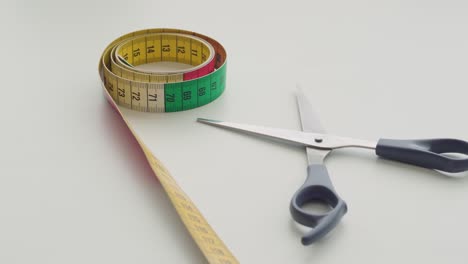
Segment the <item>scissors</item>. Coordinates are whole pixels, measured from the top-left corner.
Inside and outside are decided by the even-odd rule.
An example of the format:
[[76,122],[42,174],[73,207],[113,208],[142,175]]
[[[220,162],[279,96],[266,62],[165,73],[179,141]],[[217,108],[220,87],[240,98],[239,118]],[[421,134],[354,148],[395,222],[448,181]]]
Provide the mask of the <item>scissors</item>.
[[[347,204],[336,192],[324,163],[326,156],[334,149],[353,147],[375,150],[376,155],[382,158],[410,164],[421,167],[451,173],[463,172],[468,170],[468,158],[456,158],[445,154],[450,153],[468,155],[468,142],[456,139],[429,139],[413,140],[381,139],[377,142],[336,136],[326,134],[307,99],[301,90],[298,90],[297,99],[301,123],[303,131],[297,131],[273,128],[198,118],[198,122],[269,138],[305,147],[308,161],[307,176],[306,181],[293,196],[290,203],[290,212],[295,222],[313,228],[301,238],[302,245],[308,245],[317,241],[329,233],[340,221],[347,211]],[[312,213],[305,210],[304,204],[319,202],[327,204],[330,208],[329,212],[321,213]]]

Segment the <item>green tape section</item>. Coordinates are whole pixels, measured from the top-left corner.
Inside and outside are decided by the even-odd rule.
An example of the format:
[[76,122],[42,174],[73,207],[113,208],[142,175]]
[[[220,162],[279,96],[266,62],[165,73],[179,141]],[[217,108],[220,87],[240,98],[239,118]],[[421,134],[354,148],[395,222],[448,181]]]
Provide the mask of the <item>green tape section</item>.
[[197,95],[198,81],[196,80],[191,80],[182,83],[182,100],[183,110],[186,110],[198,107],[198,100]]
[[179,111],[183,110],[182,97],[182,83],[168,83],[164,85],[165,99],[165,112],[172,112]]
[[224,64],[221,68],[217,69],[211,76],[210,85],[210,100],[212,101],[219,97],[221,94],[224,88],[225,84],[221,83],[225,82],[225,78],[220,78],[225,75],[226,69],[226,64]]
[[176,83],[167,83],[164,87],[165,112],[172,112],[192,109],[209,103],[216,99],[224,92],[226,84],[226,63],[219,68],[219,69],[208,75],[198,79]]
[[198,87],[197,91],[198,101],[198,106],[201,106],[209,103],[213,100],[211,100],[210,91],[210,82],[211,76],[209,75],[205,76],[205,77],[198,79]]
[[219,67],[220,75],[220,83],[219,88],[218,97],[224,92],[226,85],[226,76],[227,64],[225,63],[220,69]]

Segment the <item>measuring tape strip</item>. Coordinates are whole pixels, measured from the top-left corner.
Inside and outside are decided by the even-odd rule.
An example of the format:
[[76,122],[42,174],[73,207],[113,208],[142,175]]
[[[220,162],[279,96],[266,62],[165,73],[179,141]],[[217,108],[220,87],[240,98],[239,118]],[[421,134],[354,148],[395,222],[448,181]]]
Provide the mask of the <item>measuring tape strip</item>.
[[[190,109],[207,104],[219,97],[225,88],[226,64],[226,53],[223,47],[216,41],[206,36],[188,31],[173,29],[149,29],[129,33],[115,40],[107,47],[102,55],[99,65],[99,72],[106,98],[118,113],[129,129],[141,148],[150,166],[163,187],[179,216],[195,242],[208,261],[213,264],[232,264],[239,263],[188,196],[181,188],[161,162],[155,157],[135,132],[117,105],[145,112],[170,112]],[[167,61],[180,62],[194,66],[184,71],[166,71],[154,72],[137,69],[140,64]]]

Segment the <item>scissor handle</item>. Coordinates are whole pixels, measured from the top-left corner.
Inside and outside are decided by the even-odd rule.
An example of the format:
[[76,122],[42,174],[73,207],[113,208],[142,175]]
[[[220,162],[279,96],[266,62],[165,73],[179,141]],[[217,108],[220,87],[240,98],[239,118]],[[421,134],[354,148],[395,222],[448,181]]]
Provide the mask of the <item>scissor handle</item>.
[[451,173],[456,173],[466,171],[468,170],[468,158],[462,159],[449,157],[442,154],[447,153],[455,153],[468,155],[468,142],[456,139],[435,139],[413,140],[380,139],[376,147],[376,154],[380,157],[410,164],[430,169],[438,170]]
[[[336,226],[347,211],[347,205],[337,194],[331,182],[327,169],[324,165],[309,165],[307,169],[308,173],[306,181],[294,195],[292,198],[290,205],[290,211],[293,219],[300,224],[313,228],[310,232],[303,236],[301,241],[303,245],[309,245],[323,237],[331,231]],[[301,207],[312,201],[319,201],[327,204],[333,209],[323,214],[317,214],[309,213]]]

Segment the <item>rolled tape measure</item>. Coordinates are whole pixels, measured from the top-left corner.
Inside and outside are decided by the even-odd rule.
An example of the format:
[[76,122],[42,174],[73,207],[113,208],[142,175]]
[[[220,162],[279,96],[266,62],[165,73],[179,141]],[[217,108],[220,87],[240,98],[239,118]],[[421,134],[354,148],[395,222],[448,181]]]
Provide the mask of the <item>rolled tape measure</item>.
[[[135,110],[146,112],[171,112],[191,109],[207,104],[220,96],[225,89],[226,65],[226,53],[223,47],[216,41],[206,36],[193,32],[171,29],[149,29],[126,34],[111,43],[104,51],[99,66],[101,77],[109,94],[118,105]],[[191,65],[191,67],[181,71],[161,71],[155,72],[142,69],[140,65],[158,62],[176,62]]]
[[[129,33],[115,40],[104,50],[99,65],[99,72],[107,99],[119,114],[137,141],[154,173],[161,183],[183,223],[209,263],[224,264],[233,264],[238,262],[228,248],[218,236],[192,201],[176,182],[164,165],[154,156],[135,132],[117,105],[143,112],[170,112],[186,110],[204,105],[218,98],[224,92],[226,76],[226,51],[218,42],[204,35],[189,31],[173,29],[149,29]],[[155,72],[142,69],[139,65],[157,62],[177,62],[190,65],[188,69],[177,71],[172,70]]]

